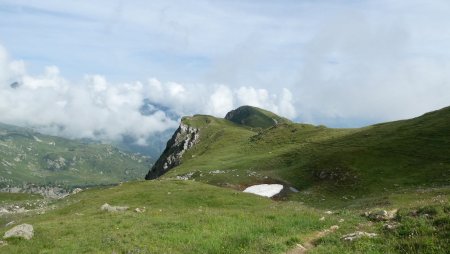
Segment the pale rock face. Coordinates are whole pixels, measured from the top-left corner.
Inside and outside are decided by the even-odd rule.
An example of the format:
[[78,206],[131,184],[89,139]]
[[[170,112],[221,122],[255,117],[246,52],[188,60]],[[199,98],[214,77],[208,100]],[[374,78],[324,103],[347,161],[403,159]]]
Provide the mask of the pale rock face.
[[30,240],[34,235],[34,230],[32,225],[28,224],[22,224],[17,226],[16,226],[6,232],[5,233],[3,238],[5,239],[13,237],[17,237],[27,239],[25,240]]
[[261,185],[257,185],[251,186],[245,189],[244,192],[249,193],[255,194],[260,196],[271,197],[275,196],[275,195],[280,193],[283,188],[283,185],[277,184],[259,184]]
[[146,177],[147,180],[157,178],[171,169],[179,165],[184,154],[188,150],[198,143],[200,135],[199,133],[199,129],[189,126],[185,124],[181,123],[179,128],[176,131],[172,137],[168,142],[165,150],[163,153],[148,173]]

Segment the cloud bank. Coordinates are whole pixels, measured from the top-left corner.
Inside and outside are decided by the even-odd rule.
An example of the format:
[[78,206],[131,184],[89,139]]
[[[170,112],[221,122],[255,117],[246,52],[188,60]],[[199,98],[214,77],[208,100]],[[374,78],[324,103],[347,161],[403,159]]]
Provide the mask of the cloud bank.
[[[56,66],[48,66],[43,73],[38,75],[31,75],[26,72],[25,62],[10,60],[5,49],[0,48],[0,122],[23,126],[33,127],[45,133],[64,136],[72,138],[90,138],[102,140],[120,140],[124,135],[134,138],[137,144],[144,145],[146,140],[152,135],[178,126],[178,120],[169,111],[179,116],[201,113],[222,117],[229,111],[239,105],[251,105],[266,108],[287,117],[292,118],[296,116],[291,93],[286,89],[282,89],[280,95],[270,93],[264,89],[257,89],[253,87],[241,87],[235,90],[225,85],[182,84],[174,82],[162,82],[154,78],[144,81],[137,81],[126,83],[111,83],[102,75],[86,75],[78,82],[73,82],[63,77]],[[142,108],[145,103],[152,105],[152,110],[143,115]]]
[[[68,100],[67,105],[83,99],[97,107],[100,102],[117,111],[104,94],[111,93],[120,98],[148,98],[152,102],[171,109],[177,115],[204,113],[222,116],[228,109],[244,104],[251,104],[272,110],[298,121],[337,127],[358,127],[379,122],[409,118],[450,105],[450,38],[448,30],[450,26],[450,0],[374,0],[256,1],[252,0],[230,1],[213,0],[155,1],[134,0],[57,2],[52,0],[3,0],[0,4],[0,40],[17,59],[23,59],[27,65],[20,61],[4,63],[2,69],[8,69],[8,75],[22,72],[23,83],[29,77],[29,84],[20,88],[35,86],[33,79],[42,80],[38,85],[65,94],[53,84],[64,84],[70,91],[64,95],[80,90],[99,97]],[[45,66],[57,65],[61,72],[50,71],[42,71]],[[139,102],[119,106],[135,111]],[[132,92],[131,87],[142,91]],[[95,89],[92,83],[99,83]]]

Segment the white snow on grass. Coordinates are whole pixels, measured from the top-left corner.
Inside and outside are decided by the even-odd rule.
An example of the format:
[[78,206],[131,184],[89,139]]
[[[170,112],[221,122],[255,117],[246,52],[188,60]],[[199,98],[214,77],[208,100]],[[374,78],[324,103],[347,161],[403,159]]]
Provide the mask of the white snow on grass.
[[277,184],[262,184],[258,185],[254,185],[247,188],[243,191],[245,192],[267,197],[271,197],[279,193],[280,193],[283,188],[283,185]]

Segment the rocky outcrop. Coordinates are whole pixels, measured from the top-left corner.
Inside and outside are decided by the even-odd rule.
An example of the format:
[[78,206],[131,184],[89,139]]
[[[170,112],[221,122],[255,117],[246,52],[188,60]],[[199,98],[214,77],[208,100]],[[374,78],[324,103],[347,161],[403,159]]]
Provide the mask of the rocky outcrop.
[[24,238],[24,239],[29,240],[33,237],[34,233],[33,226],[29,224],[23,224],[16,226],[6,232],[5,233],[3,238],[6,239],[13,237]]
[[146,180],[154,179],[164,174],[171,169],[177,166],[181,163],[181,160],[184,153],[195,145],[199,140],[199,129],[189,126],[183,123],[181,123],[179,127],[175,132],[172,137],[167,143],[166,148],[162,154],[148,173],[145,178]]

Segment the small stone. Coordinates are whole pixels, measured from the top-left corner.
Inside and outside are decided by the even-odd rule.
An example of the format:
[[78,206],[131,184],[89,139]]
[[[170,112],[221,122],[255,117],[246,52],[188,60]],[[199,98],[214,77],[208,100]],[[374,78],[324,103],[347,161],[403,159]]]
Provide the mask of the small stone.
[[330,227],[330,230],[334,232],[335,231],[339,229],[339,226],[338,225],[334,225]]
[[143,208],[136,208],[134,211],[138,213],[142,213],[145,212],[145,207]]
[[325,217],[322,217],[318,220],[320,221],[324,221],[325,219]]
[[339,223],[343,223],[345,220],[344,219],[340,219],[339,222]]
[[383,228],[387,230],[392,230],[396,229],[399,225],[398,223],[387,223],[383,225]]
[[334,213],[331,211],[326,211],[325,214],[329,214],[329,215]]
[[13,237],[18,237],[23,238],[27,240],[29,240],[33,237],[34,233],[33,226],[29,224],[22,224],[17,226],[16,226],[6,232],[5,233],[3,237],[5,239]]
[[361,231],[358,231],[353,233],[347,234],[341,237],[344,241],[353,241],[357,239],[364,237],[372,238],[378,235],[375,233],[369,233]]
[[127,206],[112,206],[106,203],[105,204],[101,206],[101,210],[103,211],[114,212],[120,212],[128,210],[130,208]]
[[377,210],[369,212],[365,212],[364,215],[371,220],[376,221],[385,221],[392,220],[395,216],[397,212],[397,209],[395,209],[390,211],[382,210]]
[[0,240],[0,247],[2,247],[8,245],[6,241],[4,241]]
[[76,188],[72,191],[72,195],[75,194],[76,194],[82,191],[82,189],[80,188]]

